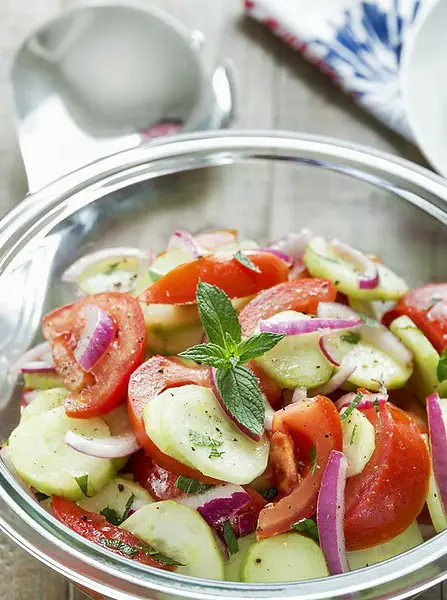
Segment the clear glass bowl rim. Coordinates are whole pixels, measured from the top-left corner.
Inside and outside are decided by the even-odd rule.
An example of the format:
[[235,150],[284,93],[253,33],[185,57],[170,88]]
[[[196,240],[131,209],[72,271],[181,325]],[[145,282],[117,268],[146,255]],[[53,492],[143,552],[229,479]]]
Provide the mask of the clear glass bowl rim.
[[[166,174],[231,163],[241,159],[290,160],[339,171],[393,191],[408,201],[415,204],[447,225],[447,182],[429,171],[410,162],[379,151],[329,138],[278,131],[230,131],[177,136],[116,154],[93,163],[54,182],[40,191],[30,195],[0,221],[0,277],[14,258],[36,235],[40,236],[78,209],[117,189]],[[346,596],[357,591],[375,588],[378,596],[385,592],[385,585],[393,581],[397,587],[391,596],[402,598],[421,591],[447,577],[447,564],[443,557],[447,552],[445,531],[417,548],[384,563],[335,577],[287,584],[243,584],[195,579],[147,568],[103,551],[93,544],[68,531],[28,497],[0,463],[0,526],[11,538],[40,560],[79,584],[118,600],[145,598],[150,590],[197,599],[233,598],[306,598],[310,600]],[[408,588],[405,576],[431,564],[438,566],[435,575]]]

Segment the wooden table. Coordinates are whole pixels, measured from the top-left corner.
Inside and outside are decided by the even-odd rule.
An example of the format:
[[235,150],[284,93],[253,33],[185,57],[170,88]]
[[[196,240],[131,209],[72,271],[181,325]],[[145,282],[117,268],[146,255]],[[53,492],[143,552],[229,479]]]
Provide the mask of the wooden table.
[[[386,129],[354,105],[294,52],[259,25],[243,17],[241,0],[152,0],[152,4],[158,5],[179,18],[188,27],[203,30],[207,40],[204,51],[205,61],[210,69],[218,57],[228,56],[236,66],[238,91],[237,114],[233,126],[240,128],[273,128],[316,133],[342,138],[394,153],[422,163],[421,155],[413,146]],[[32,28],[61,9],[81,5],[83,0],[0,0],[0,153],[0,216],[5,213],[22,199],[26,192],[26,180],[13,124],[8,79],[9,67],[14,50]],[[64,579],[26,554],[0,533],[0,600],[80,600],[82,593],[70,589]],[[441,598],[442,588],[438,587],[423,595],[424,600]],[[252,200],[255,206],[255,195]]]

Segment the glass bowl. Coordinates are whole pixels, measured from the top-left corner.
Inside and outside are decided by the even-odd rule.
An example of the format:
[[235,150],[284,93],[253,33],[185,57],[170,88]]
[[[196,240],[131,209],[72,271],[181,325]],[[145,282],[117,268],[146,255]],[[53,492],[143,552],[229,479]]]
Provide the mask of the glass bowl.
[[[195,232],[205,228],[226,227],[239,229],[243,237],[264,241],[306,226],[324,235],[336,236],[380,257],[408,280],[410,285],[447,280],[445,253],[447,238],[447,186],[441,178],[413,164],[376,151],[317,137],[268,132],[229,132],[184,136],[114,155],[68,175],[27,198],[0,222],[0,441],[6,440],[19,418],[19,385],[8,373],[8,365],[21,352],[40,339],[40,317],[55,306],[72,301],[74,291],[59,279],[64,269],[79,256],[100,247],[128,245],[161,249],[176,226]],[[24,491],[0,463],[0,524],[4,531],[27,551],[76,583],[117,600],[188,598],[214,600],[218,598],[305,598],[309,600],[340,597],[349,598],[357,591],[362,599],[386,597],[405,598],[447,578],[447,533],[440,534],[417,548],[383,563],[339,576],[303,582],[262,585],[200,580],[148,568],[102,550],[63,527]]]

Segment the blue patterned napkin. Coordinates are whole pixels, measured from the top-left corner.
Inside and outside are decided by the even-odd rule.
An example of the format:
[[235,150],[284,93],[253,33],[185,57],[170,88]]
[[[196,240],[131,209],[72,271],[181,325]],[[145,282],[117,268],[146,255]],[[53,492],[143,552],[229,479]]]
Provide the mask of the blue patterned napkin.
[[392,129],[409,139],[412,135],[405,116],[401,99],[399,72],[402,51],[406,36],[415,22],[416,17],[432,0],[245,0],[245,9],[248,15],[260,21],[322,71],[359,104]]

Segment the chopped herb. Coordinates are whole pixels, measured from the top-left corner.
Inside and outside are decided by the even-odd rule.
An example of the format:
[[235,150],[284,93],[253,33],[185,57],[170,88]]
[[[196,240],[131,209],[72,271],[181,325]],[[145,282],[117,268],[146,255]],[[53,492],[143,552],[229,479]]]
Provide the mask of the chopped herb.
[[175,484],[177,488],[188,494],[198,494],[208,490],[214,486],[208,484],[204,484],[194,479],[184,476],[179,476],[177,479]]
[[141,552],[145,554],[161,564],[179,566],[184,566],[183,564],[158,552],[156,549],[147,544],[141,543],[137,545],[128,544],[118,539],[109,539],[105,537],[99,538],[99,543],[107,548],[112,549],[129,558],[135,558],[136,555]]
[[315,472],[317,465],[317,455],[316,448],[312,443],[312,445],[309,450],[309,458],[311,462],[311,474],[312,476]]
[[318,530],[317,526],[314,520],[309,518],[307,519],[303,519],[293,524],[291,527],[295,530],[306,534],[314,540],[319,541],[319,537]]
[[437,368],[437,377],[439,382],[441,382],[447,379],[447,360],[446,349],[444,349],[441,354],[439,360]]
[[379,398],[375,397],[373,402],[376,413],[379,414],[379,404],[378,399]]
[[76,481],[82,492],[85,496],[87,496],[88,488],[88,473],[83,475],[75,478]]
[[122,522],[126,520],[128,518],[130,510],[131,510],[135,499],[135,494],[133,493],[132,492],[128,499],[125,506],[122,517]]
[[106,275],[110,275],[111,274],[119,268],[120,262],[118,261],[119,262],[111,263],[107,266],[107,267],[104,272]]
[[42,502],[50,497],[50,496],[37,490],[34,493],[35,497],[38,502]]
[[227,520],[224,525],[223,532],[223,536],[226,544],[228,548],[230,554],[236,554],[239,550],[238,542],[236,536],[229,520]]
[[349,443],[351,446],[354,442],[358,427],[358,424],[356,423],[353,428],[351,435],[350,441]]
[[216,448],[212,447],[210,453],[208,457],[209,459],[213,459],[220,458],[226,452],[222,451],[218,451]]
[[274,499],[277,495],[278,491],[276,487],[270,487],[272,488],[267,488],[259,491],[260,495],[262,495],[265,499],[269,501]]
[[169,566],[185,566],[185,564],[180,562],[161,553],[151,546],[147,544],[141,543],[139,545],[139,549],[144,552],[148,556],[149,556],[154,560],[162,564]]
[[350,332],[341,336],[342,341],[354,345],[359,343],[361,338],[359,334],[354,332]]
[[221,446],[223,442],[215,439],[210,436],[202,434],[193,430],[189,430],[189,438],[192,444],[195,444],[196,446],[203,447],[217,448]]
[[361,319],[366,326],[373,328],[380,328],[381,324],[377,321],[376,320],[369,317],[362,313],[358,313],[359,318]]
[[148,273],[149,275],[152,280],[152,282],[156,282],[157,280],[161,278],[162,275],[150,269],[149,268]]
[[342,413],[340,417],[342,421],[348,418],[361,401],[363,397],[364,394],[361,392],[359,392],[348,406]]
[[442,297],[436,296],[434,296],[431,298],[426,310],[428,311],[434,306],[442,300]]
[[260,268],[251,261],[249,257],[244,254],[239,250],[234,254],[234,258],[241,264],[252,271],[259,273],[261,273],[261,272]]
[[115,509],[111,508],[107,506],[102,510],[100,511],[100,515],[104,516],[108,522],[116,526],[119,526],[122,522],[122,520],[118,514]]

